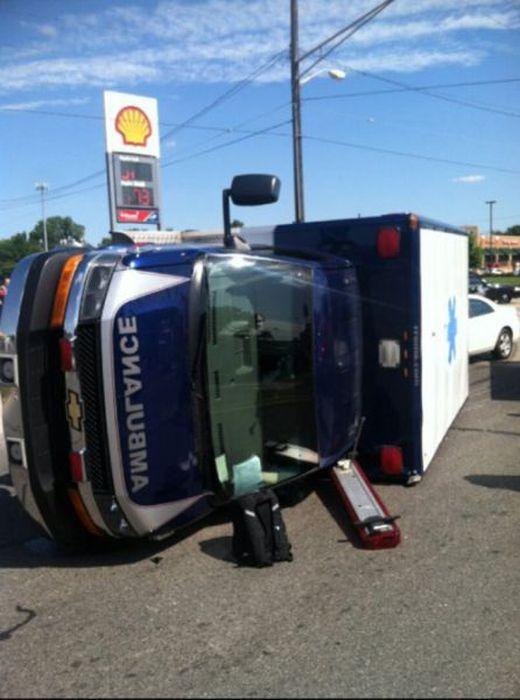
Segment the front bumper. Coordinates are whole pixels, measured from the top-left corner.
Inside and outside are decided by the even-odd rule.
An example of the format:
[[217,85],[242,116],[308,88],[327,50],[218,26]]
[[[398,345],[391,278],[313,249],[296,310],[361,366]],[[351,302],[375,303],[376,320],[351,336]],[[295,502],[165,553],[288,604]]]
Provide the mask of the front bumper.
[[9,471],[18,497],[28,513],[60,543],[73,546],[84,543],[89,538],[78,519],[69,499],[68,454],[69,444],[64,405],[64,381],[59,362],[58,340],[60,331],[49,328],[55,293],[63,265],[72,251],[57,251],[27,257],[14,269],[0,324],[0,357],[13,362],[12,382],[2,381],[4,438],[6,442]]

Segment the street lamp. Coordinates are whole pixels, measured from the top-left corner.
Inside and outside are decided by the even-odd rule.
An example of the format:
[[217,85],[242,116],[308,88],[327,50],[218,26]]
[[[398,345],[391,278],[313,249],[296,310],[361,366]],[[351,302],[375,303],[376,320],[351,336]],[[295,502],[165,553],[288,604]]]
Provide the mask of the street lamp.
[[346,71],[339,69],[331,69],[323,68],[305,77],[300,79],[300,86],[305,84],[322,73],[327,72],[330,78],[337,80],[343,80],[346,76]]
[[485,202],[489,207],[489,247],[490,261],[489,266],[490,272],[492,271],[493,261],[492,262],[493,248],[492,234],[493,232],[493,205],[496,204],[496,200],[490,200]]
[[[302,77],[299,73],[299,61],[292,61],[292,103],[293,125],[293,147],[294,159],[293,163],[294,173],[295,207],[295,219],[298,224],[305,220],[304,207],[303,168],[302,140],[301,129],[301,111],[300,88],[305,84],[323,72],[327,72],[330,78],[337,80],[343,80],[346,76],[346,72],[340,69],[323,69]],[[293,48],[294,43],[290,44]]]
[[48,250],[47,227],[46,226],[45,203],[45,193],[48,189],[48,184],[44,182],[35,183],[35,189],[41,193],[42,215],[43,224],[44,242],[44,249],[46,253]]

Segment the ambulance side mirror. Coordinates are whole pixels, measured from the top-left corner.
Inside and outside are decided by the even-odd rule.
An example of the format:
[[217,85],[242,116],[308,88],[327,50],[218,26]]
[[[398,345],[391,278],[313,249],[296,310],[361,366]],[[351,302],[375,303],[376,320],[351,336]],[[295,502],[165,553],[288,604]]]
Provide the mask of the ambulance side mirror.
[[250,174],[245,175],[239,175],[234,177],[231,185],[230,192],[231,201],[236,205],[243,206],[254,206],[267,204],[276,202],[279,198],[280,186],[280,181],[278,177],[272,175]]
[[281,183],[278,177],[273,175],[257,174],[236,175],[232,182],[231,187],[223,190],[224,246],[232,248],[237,248],[235,238],[231,233],[230,214],[230,199],[235,205],[242,206],[255,206],[272,203],[278,200],[280,191]]

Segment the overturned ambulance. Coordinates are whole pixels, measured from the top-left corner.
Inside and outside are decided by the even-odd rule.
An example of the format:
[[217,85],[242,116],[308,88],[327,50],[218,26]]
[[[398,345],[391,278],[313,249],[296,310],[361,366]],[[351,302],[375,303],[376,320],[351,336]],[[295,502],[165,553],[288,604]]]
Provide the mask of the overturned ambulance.
[[[356,274],[349,261],[324,253],[274,253],[270,247],[249,248],[229,235],[229,212],[226,208],[226,246],[214,247],[196,245],[113,247],[100,250],[57,250],[24,258],[14,270],[0,325],[0,375],[3,399],[3,423],[10,473],[19,499],[29,513],[58,541],[72,545],[117,538],[161,537],[201,517],[219,505],[267,486],[276,486],[337,463],[351,450],[360,421],[361,361],[361,320]],[[261,204],[276,199],[279,183],[275,177],[236,177],[229,195],[236,204]]]

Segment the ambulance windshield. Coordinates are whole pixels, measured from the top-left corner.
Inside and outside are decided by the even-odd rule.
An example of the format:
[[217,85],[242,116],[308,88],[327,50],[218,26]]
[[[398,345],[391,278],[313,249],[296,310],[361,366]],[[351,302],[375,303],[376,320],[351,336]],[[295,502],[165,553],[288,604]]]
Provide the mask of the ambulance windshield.
[[284,262],[238,255],[210,257],[206,264],[208,298],[206,340],[206,372],[211,430],[218,480],[231,495],[239,495],[298,476],[318,464],[314,401],[313,370],[313,318],[312,271],[306,267]]

